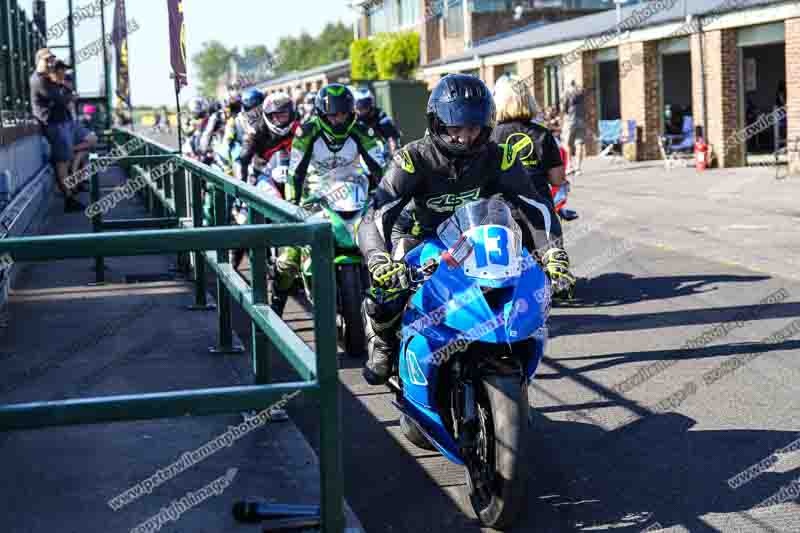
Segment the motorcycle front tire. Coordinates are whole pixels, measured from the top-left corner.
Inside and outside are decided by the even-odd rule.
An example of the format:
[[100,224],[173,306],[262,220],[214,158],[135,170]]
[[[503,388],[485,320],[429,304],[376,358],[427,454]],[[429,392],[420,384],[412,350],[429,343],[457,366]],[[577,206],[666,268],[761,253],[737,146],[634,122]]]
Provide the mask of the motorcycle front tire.
[[476,516],[483,525],[497,529],[506,529],[515,522],[523,508],[526,499],[528,460],[527,448],[528,422],[528,399],[526,383],[520,383],[520,376],[489,375],[484,377],[478,387],[477,401],[479,409],[485,416],[481,425],[489,450],[489,466],[492,472],[492,478],[488,492],[477,490],[472,478],[479,473],[470,471],[470,466],[465,467],[468,499]]
[[365,357],[367,352],[365,330],[361,310],[362,302],[364,298],[364,286],[362,282],[362,264],[344,264],[337,269],[337,283],[340,294],[340,311],[344,324],[344,336],[343,340],[345,351],[350,357]]

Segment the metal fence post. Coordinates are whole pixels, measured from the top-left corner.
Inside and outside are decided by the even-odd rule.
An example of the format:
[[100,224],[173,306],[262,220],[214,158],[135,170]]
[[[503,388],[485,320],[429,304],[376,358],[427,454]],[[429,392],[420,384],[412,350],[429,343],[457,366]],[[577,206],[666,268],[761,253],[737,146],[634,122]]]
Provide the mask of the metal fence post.
[[10,0],[0,0],[0,87],[0,110],[11,110],[13,106],[12,96],[14,91],[13,86],[12,47],[12,41],[10,31],[10,14],[9,12]]
[[[252,352],[253,366],[256,384],[267,384],[271,382],[271,364],[273,347],[268,337],[257,326],[256,322],[251,320],[252,340]],[[250,250],[249,256],[252,282],[253,303],[267,305],[267,295],[266,264],[267,254],[265,248],[255,248]],[[264,215],[249,208],[249,223],[260,225],[265,223]]]
[[9,52],[11,80],[10,91],[11,104],[10,109],[18,111],[20,86],[19,73],[18,34],[18,8],[16,4],[16,0],[7,0],[6,4],[6,8],[8,15],[8,23],[7,27],[9,34],[9,39],[10,45]]
[[[92,172],[90,180],[90,204],[94,204],[100,200],[100,189],[99,176],[98,172]],[[94,269],[96,274],[95,281],[95,285],[104,284],[105,280],[105,268],[103,256],[96,256]],[[96,215],[92,216],[92,232],[97,233],[102,232],[102,211],[98,210]]]
[[[178,227],[183,228],[180,221],[188,216],[188,203],[186,181],[186,170],[179,166],[171,167],[172,182],[174,186],[175,214],[179,222]],[[190,267],[188,254],[180,251],[177,255],[177,263],[176,268],[178,272],[185,274],[189,272]]]
[[[191,310],[210,310],[215,309],[216,305],[207,303],[206,291],[207,287],[205,255],[201,249],[193,252],[195,267],[195,303],[187,308]],[[193,226],[196,228],[203,227],[202,178],[193,174],[190,170],[186,169],[187,173],[190,176],[192,195],[191,194]]]
[[344,528],[343,501],[343,469],[342,465],[340,424],[341,416],[336,338],[336,289],[333,234],[329,223],[315,228],[312,241],[312,268],[314,280],[313,287],[315,336],[319,390],[320,420],[320,463],[322,530],[327,533],[341,533]]
[[[231,301],[230,294],[221,279],[217,276],[217,302],[219,333],[218,345],[209,349],[212,353],[242,353],[245,349],[241,346],[233,346],[233,333],[231,311]],[[228,204],[227,195],[222,187],[216,187],[213,192],[214,210],[214,226],[223,226],[227,224]],[[217,249],[217,263],[221,265],[229,262],[227,249]]]
[[20,110],[27,112],[29,108],[28,102],[30,97],[29,80],[30,73],[29,70],[29,26],[25,16],[25,12],[20,10],[19,30],[20,34],[20,68],[22,73],[21,80],[21,90],[20,94],[21,100],[21,105]]

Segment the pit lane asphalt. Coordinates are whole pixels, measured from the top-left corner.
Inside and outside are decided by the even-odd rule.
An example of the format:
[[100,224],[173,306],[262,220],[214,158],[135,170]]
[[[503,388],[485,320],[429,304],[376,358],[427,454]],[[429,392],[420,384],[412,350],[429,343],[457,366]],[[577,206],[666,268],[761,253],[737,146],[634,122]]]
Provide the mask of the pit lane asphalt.
[[[706,235],[676,229],[691,223],[691,203],[670,213],[667,195],[628,188],[628,181],[658,180],[659,167],[633,169],[620,180],[620,170],[588,166],[570,198],[582,218],[567,225],[567,247],[576,270],[583,272],[575,301],[553,308],[549,350],[529,390],[535,425],[530,441],[532,461],[527,510],[514,531],[561,532],[614,529],[620,531],[800,531],[800,510],[796,499],[755,512],[751,509],[800,476],[800,451],[780,456],[780,461],[743,486],[732,490],[727,480],[795,440],[800,429],[798,386],[800,379],[800,333],[770,344],[758,342],[800,318],[800,283],[786,272],[800,250],[798,234],[778,233],[781,243],[762,242],[757,272],[742,262],[722,262],[724,256],[748,257],[743,243],[706,229]],[[431,452],[417,449],[400,434],[398,415],[387,388],[367,386],[360,374],[362,362],[341,354],[343,445],[346,497],[368,531],[414,532],[479,531],[463,497],[463,470]],[[718,224],[757,223],[761,216],[754,202],[706,199],[703,206]],[[300,397],[288,411],[314,447],[318,447],[318,429],[313,401]],[[313,343],[313,322],[302,302],[292,301],[284,317],[308,343]],[[240,338],[250,341],[249,323],[237,308],[234,323]],[[273,375],[279,382],[293,378],[284,362],[276,362]],[[745,323],[721,335],[714,327],[740,318]],[[739,179],[761,179],[756,171],[741,171]],[[770,294],[786,295],[774,303],[759,305]],[[788,181],[783,194],[797,194],[797,185]],[[781,264],[763,258],[784,252]],[[796,224],[790,212],[779,223]],[[722,171],[712,178],[723,183]]]

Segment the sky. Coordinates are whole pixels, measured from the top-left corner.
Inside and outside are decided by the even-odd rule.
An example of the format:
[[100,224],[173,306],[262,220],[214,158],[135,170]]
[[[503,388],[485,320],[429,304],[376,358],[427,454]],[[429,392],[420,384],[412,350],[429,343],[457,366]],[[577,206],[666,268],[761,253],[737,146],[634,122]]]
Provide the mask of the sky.
[[[241,50],[246,46],[265,45],[272,51],[282,36],[297,36],[304,30],[313,35],[318,34],[326,23],[340,21],[351,26],[357,15],[346,5],[348,0],[183,0],[186,31],[189,86],[180,91],[182,102],[194,95],[199,82],[191,57],[201,50],[202,42],[216,39],[229,48],[236,46]],[[129,34],[129,49],[131,96],[133,105],[175,105],[175,96],[171,78],[167,0],[126,0],[128,22],[135,20],[139,30]],[[77,65],[78,91],[86,93],[96,93],[102,86],[102,63],[98,55]],[[75,28],[76,52],[100,37],[100,16],[93,19],[79,20]],[[58,24],[67,14],[67,0],[46,0],[46,12],[48,28]],[[110,32],[114,8],[113,0],[105,0],[106,33]],[[73,0],[74,10],[94,4],[95,0]],[[63,36],[47,43],[51,45],[68,44],[66,31]],[[30,15],[32,0],[19,0],[20,6]],[[68,49],[53,49],[57,56],[68,59]],[[112,80],[116,72],[112,69]],[[112,53],[112,67],[115,60]]]

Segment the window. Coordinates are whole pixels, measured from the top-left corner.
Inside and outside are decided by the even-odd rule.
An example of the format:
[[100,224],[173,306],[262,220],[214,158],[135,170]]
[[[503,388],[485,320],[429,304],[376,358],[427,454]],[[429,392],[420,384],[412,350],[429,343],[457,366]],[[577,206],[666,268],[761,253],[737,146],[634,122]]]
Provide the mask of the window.
[[505,12],[510,11],[516,4],[520,4],[521,2],[514,2],[511,0],[472,0],[472,11],[477,13],[486,12]]
[[463,74],[473,76],[479,78],[480,78],[480,70],[478,69],[474,69],[472,70],[468,70],[463,72]]
[[420,4],[419,0],[395,0],[397,4],[396,12],[399,26],[404,27],[416,25],[419,21],[420,15]]
[[373,7],[368,10],[368,35],[372,36],[378,33],[387,31],[386,11],[382,3]]
[[500,75],[506,74],[517,75],[517,63],[510,63],[508,64],[504,64],[499,66],[498,70],[500,71]]
[[557,65],[547,65],[545,68],[545,100],[544,104],[546,107],[553,106],[560,110],[560,98],[559,75],[559,69]]
[[446,31],[447,36],[458,36],[463,35],[464,29],[463,6],[463,0],[447,0],[447,7],[445,23]]

